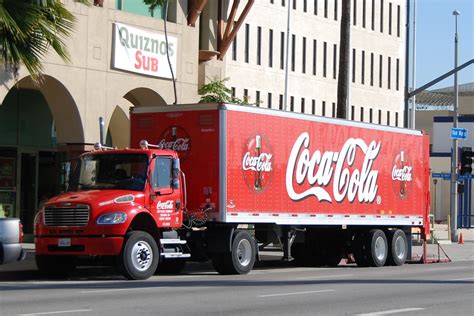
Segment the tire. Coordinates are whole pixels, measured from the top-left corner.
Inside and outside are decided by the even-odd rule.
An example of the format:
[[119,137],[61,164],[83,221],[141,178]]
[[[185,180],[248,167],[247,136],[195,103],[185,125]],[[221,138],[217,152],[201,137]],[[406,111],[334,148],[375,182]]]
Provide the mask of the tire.
[[127,233],[124,245],[119,259],[120,263],[120,269],[122,273],[127,279],[134,280],[142,280],[147,279],[153,275],[157,269],[159,258],[159,251],[155,239],[148,233],[141,231],[134,231]]
[[177,274],[181,273],[184,269],[186,265],[186,260],[184,259],[163,259],[158,265],[158,267],[156,273],[161,274]]
[[227,253],[215,254],[212,258],[212,260],[214,267],[219,274],[246,274],[250,272],[255,264],[256,254],[256,244],[252,236],[246,231],[236,231],[233,236],[231,252]]
[[369,265],[375,267],[380,267],[384,265],[387,259],[388,251],[388,246],[387,239],[384,232],[379,229],[374,229],[369,232],[367,241],[369,242],[368,245],[370,245],[370,252],[368,258]]
[[59,278],[63,278],[68,276],[72,274],[75,270],[76,266],[76,256],[43,255],[36,255],[35,260],[36,260],[36,264],[41,274],[43,274],[49,277]]
[[400,266],[404,264],[407,258],[408,249],[408,245],[406,236],[404,232],[400,229],[396,229],[388,232],[387,234],[387,238],[389,242],[387,262],[385,264],[395,266]]

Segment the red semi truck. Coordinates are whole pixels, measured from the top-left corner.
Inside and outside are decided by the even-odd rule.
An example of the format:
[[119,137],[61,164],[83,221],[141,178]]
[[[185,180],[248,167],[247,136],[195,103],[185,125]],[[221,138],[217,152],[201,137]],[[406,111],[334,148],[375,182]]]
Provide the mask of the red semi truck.
[[411,255],[411,231],[418,227],[424,239],[429,232],[429,137],[419,131],[253,107],[224,104],[196,104],[155,107],[136,107],[131,111],[131,142],[137,149],[108,149],[98,145],[96,150],[83,154],[71,164],[67,192],[49,200],[36,218],[36,258],[39,269],[47,273],[71,272],[81,257],[112,258],[128,279],[146,279],[158,271],[177,272],[183,268],[186,260],[210,260],[220,274],[244,274],[249,272],[267,246],[280,245],[284,260],[293,260],[306,266],[337,265],[343,257],[352,254],[358,266],[402,265]]

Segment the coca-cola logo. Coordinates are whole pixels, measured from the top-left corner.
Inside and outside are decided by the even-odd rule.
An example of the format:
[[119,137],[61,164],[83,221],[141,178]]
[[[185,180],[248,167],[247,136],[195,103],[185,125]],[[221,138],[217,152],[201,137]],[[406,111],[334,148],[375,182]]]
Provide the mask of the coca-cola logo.
[[244,146],[242,158],[242,167],[244,180],[249,188],[256,191],[262,191],[270,184],[273,173],[273,167],[274,155],[269,141],[263,134],[255,134],[248,139]]
[[158,141],[158,145],[163,149],[172,150],[178,152],[180,158],[184,160],[188,156],[191,149],[191,140],[187,132],[183,128],[176,126],[172,126],[165,129],[165,130],[160,137]]
[[[297,201],[313,196],[320,201],[332,202],[334,200],[340,203],[346,199],[350,202],[373,203],[377,198],[377,203],[381,203],[381,198],[377,196],[379,171],[371,169],[382,147],[380,142],[372,141],[368,144],[361,138],[349,138],[339,151],[319,151],[310,152],[310,135],[304,131],[297,139],[292,148],[288,162],[286,173],[286,187],[288,195],[292,200]],[[332,193],[329,189],[332,182]]]
[[401,199],[405,199],[411,191],[413,184],[413,174],[412,176],[413,168],[413,162],[412,164],[410,153],[405,150],[400,150],[398,153],[394,154],[394,159],[391,172],[391,177],[393,181],[393,186],[395,194],[399,196]]
[[158,201],[156,205],[157,210],[172,210],[174,205],[173,204],[173,200],[168,200],[168,201],[161,202],[163,201]]

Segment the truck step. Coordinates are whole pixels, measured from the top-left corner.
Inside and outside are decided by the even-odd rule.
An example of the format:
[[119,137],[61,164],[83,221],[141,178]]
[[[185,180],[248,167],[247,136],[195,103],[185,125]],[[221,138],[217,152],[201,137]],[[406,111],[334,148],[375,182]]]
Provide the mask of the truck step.
[[191,256],[192,255],[188,253],[176,252],[171,253],[167,252],[169,253],[161,253],[161,256],[167,259],[174,258],[190,258]]
[[176,239],[160,239],[160,243],[163,245],[168,244],[185,244],[187,243],[186,240]]

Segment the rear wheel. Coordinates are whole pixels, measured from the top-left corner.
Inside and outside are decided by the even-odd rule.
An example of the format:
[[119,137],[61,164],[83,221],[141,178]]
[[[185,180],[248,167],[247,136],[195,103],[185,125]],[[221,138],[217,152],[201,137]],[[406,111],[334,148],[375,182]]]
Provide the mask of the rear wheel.
[[120,258],[120,266],[122,273],[127,279],[138,280],[146,279],[152,276],[157,269],[159,257],[159,251],[155,239],[148,233],[141,231],[132,231],[127,234],[124,246]]
[[36,264],[41,274],[44,274],[50,277],[66,277],[72,274],[76,267],[76,256],[44,255],[36,255]]
[[374,229],[369,232],[368,240],[370,247],[370,254],[368,257],[368,261],[371,266],[375,267],[379,267],[384,265],[387,259],[388,249],[387,239],[383,231],[379,229]]
[[213,255],[212,260],[214,267],[219,274],[246,274],[250,272],[254,266],[256,255],[256,245],[252,236],[246,231],[236,231],[233,236],[232,247],[230,253],[222,253]]
[[387,234],[387,238],[389,242],[388,254],[387,261],[387,265],[392,265],[399,266],[404,264],[406,260],[408,251],[408,245],[406,236],[404,232],[400,229],[396,229],[388,232]]

